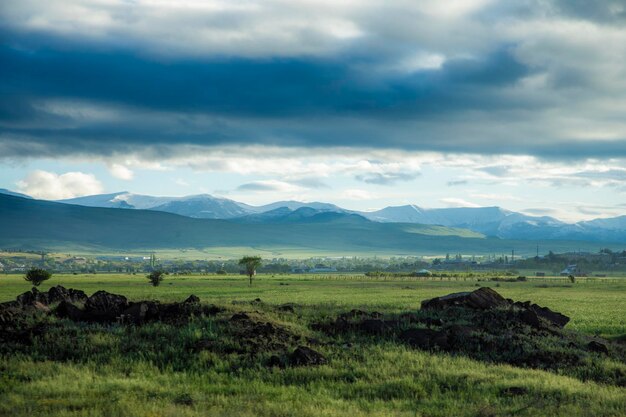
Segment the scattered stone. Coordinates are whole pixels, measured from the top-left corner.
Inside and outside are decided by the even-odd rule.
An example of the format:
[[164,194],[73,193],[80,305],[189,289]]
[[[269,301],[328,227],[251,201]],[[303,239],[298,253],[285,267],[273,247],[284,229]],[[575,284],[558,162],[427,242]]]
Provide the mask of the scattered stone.
[[365,319],[360,323],[360,327],[363,332],[371,334],[380,334],[384,333],[387,327],[384,321],[380,319]]
[[593,341],[589,342],[587,346],[588,350],[592,351],[593,352],[600,353],[608,355],[609,351],[607,345],[601,342],[597,341]]
[[250,320],[250,318],[247,313],[239,312],[241,313],[236,313],[232,315],[230,320],[233,321],[237,321]]
[[284,362],[280,357],[276,355],[272,355],[268,360],[266,364],[266,366],[271,368],[272,367],[284,368],[285,367],[285,363]]
[[323,355],[316,351],[308,347],[304,346],[298,346],[295,350],[290,357],[290,363],[295,366],[305,366],[322,365],[327,363],[327,359]]
[[524,387],[514,386],[510,387],[504,388],[500,390],[500,395],[503,396],[520,396],[528,394],[528,389]]
[[291,303],[288,303],[280,305],[276,308],[280,311],[294,313],[295,311],[295,304]]

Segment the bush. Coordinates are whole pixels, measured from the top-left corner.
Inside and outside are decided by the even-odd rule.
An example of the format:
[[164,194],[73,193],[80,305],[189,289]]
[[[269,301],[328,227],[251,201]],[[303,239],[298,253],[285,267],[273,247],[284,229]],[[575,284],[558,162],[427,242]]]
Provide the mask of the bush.
[[147,277],[149,280],[152,286],[156,287],[160,285],[164,278],[164,271],[160,271],[156,270],[158,271],[152,271]]
[[51,278],[52,274],[48,271],[44,269],[38,268],[32,268],[28,270],[24,279],[29,282],[35,287],[39,286],[42,282]]

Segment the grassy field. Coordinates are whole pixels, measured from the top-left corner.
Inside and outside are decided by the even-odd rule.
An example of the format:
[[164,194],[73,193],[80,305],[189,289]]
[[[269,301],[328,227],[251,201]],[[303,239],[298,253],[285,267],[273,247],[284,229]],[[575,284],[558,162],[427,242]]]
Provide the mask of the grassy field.
[[[626,416],[626,388],[549,372],[481,362],[461,356],[420,351],[387,341],[351,339],[344,345],[321,345],[318,349],[332,360],[320,367],[267,368],[258,361],[204,351],[197,353],[181,348],[201,339],[229,339],[220,329],[219,319],[241,310],[286,327],[303,336],[323,339],[308,325],[319,318],[354,309],[392,313],[419,309],[420,300],[453,292],[476,289],[476,285],[491,286],[507,298],[532,301],[571,316],[570,329],[617,339],[626,333],[626,280],[567,283],[536,281],[513,283],[462,281],[373,280],[362,277],[323,279],[318,276],[259,276],[250,288],[243,276],[168,276],[161,286],[153,289],[142,275],[58,275],[40,286],[41,291],[58,284],[92,293],[101,289],[125,295],[133,300],[150,299],[179,302],[192,293],[202,300],[228,309],[220,317],[199,319],[177,330],[157,323],[130,330],[122,327],[77,324],[58,326],[51,322],[52,333],[25,351],[2,355],[0,362],[0,416],[414,416]],[[0,275],[0,301],[10,300],[30,287],[18,276]],[[284,303],[297,303],[296,315],[278,312],[274,306]],[[505,393],[509,387],[522,387],[524,394],[512,396]],[[625,363],[608,363],[609,367],[625,374]],[[248,303],[258,297],[263,303]]]

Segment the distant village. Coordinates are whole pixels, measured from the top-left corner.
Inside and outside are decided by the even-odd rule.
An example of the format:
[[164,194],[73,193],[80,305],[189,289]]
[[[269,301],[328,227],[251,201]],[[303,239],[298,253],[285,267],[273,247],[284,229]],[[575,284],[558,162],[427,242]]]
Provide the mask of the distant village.
[[[616,252],[609,249],[603,249],[597,253],[585,252],[549,253],[545,255],[524,258],[516,257],[515,253],[504,255],[470,256],[458,254],[448,254],[442,257],[391,257],[387,258],[371,257],[315,257],[307,259],[295,259],[279,258],[265,259],[259,272],[277,274],[317,274],[385,272],[394,273],[412,273],[418,275],[424,275],[451,272],[527,271],[536,276],[602,276],[607,273],[619,271],[626,272],[626,251]],[[157,254],[82,256],[67,254],[51,254],[44,252],[20,252],[0,251],[0,273],[11,274],[22,273],[32,267],[41,267],[55,272],[74,273],[143,273],[158,269],[173,273],[193,273],[234,274],[242,272],[236,259],[214,260],[187,260],[159,258]]]

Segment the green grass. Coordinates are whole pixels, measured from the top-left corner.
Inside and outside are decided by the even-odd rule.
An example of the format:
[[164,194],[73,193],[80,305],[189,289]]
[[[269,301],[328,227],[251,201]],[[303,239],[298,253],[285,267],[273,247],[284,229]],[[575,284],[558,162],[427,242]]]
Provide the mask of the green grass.
[[[201,318],[177,329],[157,323],[134,329],[68,323],[61,327],[52,327],[51,334],[27,350],[0,357],[0,416],[392,416],[626,416],[626,388],[604,385],[554,373],[479,362],[460,356],[419,351],[388,341],[363,343],[352,339],[353,346],[321,345],[318,349],[332,360],[326,366],[283,369],[266,368],[255,360],[207,351],[189,352],[184,346],[206,338],[230,344],[229,336],[223,333],[217,318]],[[418,309],[422,299],[475,288],[476,281],[370,280],[358,275],[345,279],[322,279],[312,276],[259,276],[250,288],[243,276],[207,277],[195,276],[167,277],[160,287],[150,287],[144,275],[58,275],[40,286],[41,291],[58,284],[83,290],[89,294],[101,289],[126,295],[131,299],[158,299],[162,301],[180,301],[193,292],[204,302],[227,307],[224,317],[240,308],[309,337],[321,337],[307,326],[315,318],[356,308],[389,313]],[[543,282],[499,283],[498,292],[516,300],[530,300],[573,317],[567,327],[586,333],[616,337],[626,333],[626,280],[614,282],[582,282],[572,285],[556,282],[545,287]],[[0,276],[0,302],[9,300],[30,288],[19,276]],[[288,302],[301,305],[294,314],[276,312],[272,306]],[[508,387],[523,387],[528,392],[519,396],[504,395],[501,390]],[[246,303],[258,297],[264,302],[260,305]],[[625,364],[610,364],[625,373]],[[479,283],[496,288],[496,283]]]

